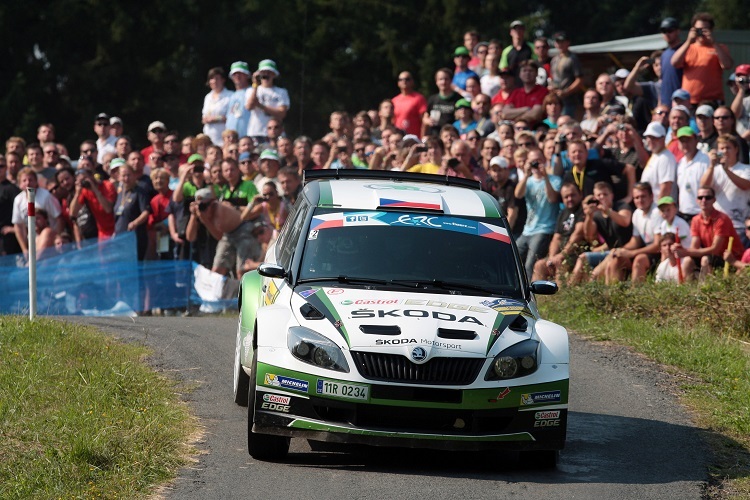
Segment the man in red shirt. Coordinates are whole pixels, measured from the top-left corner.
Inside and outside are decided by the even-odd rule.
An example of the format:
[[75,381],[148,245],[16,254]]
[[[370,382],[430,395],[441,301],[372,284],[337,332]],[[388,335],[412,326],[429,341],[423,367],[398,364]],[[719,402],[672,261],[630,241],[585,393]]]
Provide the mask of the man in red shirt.
[[391,99],[394,107],[393,115],[394,117],[394,125],[398,128],[403,130],[408,134],[419,136],[421,130],[422,118],[427,109],[427,102],[424,96],[414,90],[414,81],[412,76],[409,72],[405,71],[399,74],[398,85],[401,93]]
[[[100,179],[96,173],[93,160],[89,159],[79,161],[79,167],[76,173],[75,192],[69,208],[72,217],[76,217],[84,203],[93,216],[97,229],[99,242],[108,239],[114,234],[115,225],[114,206],[117,197],[117,192],[113,184],[108,180]],[[110,164],[110,168],[121,166],[125,162],[121,159],[114,159]]]
[[528,122],[532,126],[542,120],[545,110],[544,111],[543,101],[545,97],[549,92],[547,88],[536,84],[536,79],[538,72],[538,66],[536,62],[529,60],[519,63],[519,76],[522,86],[514,90],[510,95],[506,103],[502,113],[504,119],[513,120],[523,120]]
[[693,279],[695,270],[700,268],[700,279],[702,280],[716,268],[721,266],[724,262],[722,255],[727,248],[729,239],[732,239],[732,253],[738,260],[742,256],[743,248],[738,235],[729,216],[718,210],[714,207],[715,195],[713,188],[706,186],[701,186],[698,190],[697,199],[702,211],[691,221],[691,243],[689,248],[685,248],[678,243],[673,244],[673,250],[682,261],[683,273],[687,279]]

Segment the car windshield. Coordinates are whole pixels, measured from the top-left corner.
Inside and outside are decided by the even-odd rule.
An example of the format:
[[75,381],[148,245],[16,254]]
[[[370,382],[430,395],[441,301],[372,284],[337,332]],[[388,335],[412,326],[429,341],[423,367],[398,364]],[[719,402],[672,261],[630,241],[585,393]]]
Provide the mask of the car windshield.
[[500,219],[474,218],[462,216],[383,211],[342,211],[338,209],[318,209],[312,219],[301,263],[299,280],[344,280],[355,284],[355,279],[392,280],[401,284],[413,282],[415,286],[466,294],[483,292],[509,296],[520,296],[519,275],[507,230],[499,225]]

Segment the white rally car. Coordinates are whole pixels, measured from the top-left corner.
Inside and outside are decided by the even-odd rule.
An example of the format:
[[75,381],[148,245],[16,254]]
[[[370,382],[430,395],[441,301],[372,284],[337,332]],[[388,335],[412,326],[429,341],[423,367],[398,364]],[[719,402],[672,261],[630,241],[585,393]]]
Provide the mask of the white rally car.
[[514,243],[497,201],[472,181],[424,174],[342,170],[308,173],[306,183],[276,242],[269,248],[264,265],[242,278],[234,371],[235,402],[248,406],[248,450],[257,459],[279,459],[287,454],[291,437],[372,445],[474,450],[491,449],[521,451],[546,464],[554,464],[565,443],[569,387],[569,349],[566,329],[540,318],[533,294],[553,294],[558,288],[551,282],[528,283]]

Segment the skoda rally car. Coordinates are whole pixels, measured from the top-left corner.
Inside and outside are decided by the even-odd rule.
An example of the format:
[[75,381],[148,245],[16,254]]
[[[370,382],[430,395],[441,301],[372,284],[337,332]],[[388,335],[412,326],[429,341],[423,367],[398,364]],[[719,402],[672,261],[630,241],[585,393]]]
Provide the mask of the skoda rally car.
[[566,329],[540,318],[533,294],[553,294],[558,288],[553,282],[528,283],[506,220],[496,200],[472,181],[432,175],[348,170],[307,173],[306,184],[276,241],[257,272],[245,273],[241,283],[234,372],[234,400],[248,407],[248,450],[257,459],[279,459],[287,454],[291,436],[321,441],[374,445],[473,450],[491,449],[523,451],[546,463],[553,463],[565,442],[568,401],[569,349]]

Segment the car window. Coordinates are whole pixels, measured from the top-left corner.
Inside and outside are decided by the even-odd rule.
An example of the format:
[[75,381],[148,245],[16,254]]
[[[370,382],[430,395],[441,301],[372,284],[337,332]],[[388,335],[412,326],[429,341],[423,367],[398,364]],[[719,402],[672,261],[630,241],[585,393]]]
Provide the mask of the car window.
[[299,279],[335,278],[341,276],[387,280],[447,281],[485,287],[490,291],[514,295],[520,293],[517,265],[507,231],[498,225],[499,219],[489,219],[397,212],[371,211],[343,212],[339,210],[318,208],[313,216],[306,239]]
[[277,263],[289,271],[291,260],[295,249],[308,212],[311,206],[302,198],[294,207],[292,212],[287,219],[285,227],[281,231],[278,244]]

